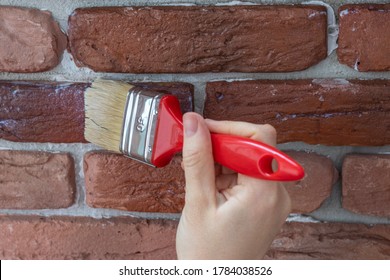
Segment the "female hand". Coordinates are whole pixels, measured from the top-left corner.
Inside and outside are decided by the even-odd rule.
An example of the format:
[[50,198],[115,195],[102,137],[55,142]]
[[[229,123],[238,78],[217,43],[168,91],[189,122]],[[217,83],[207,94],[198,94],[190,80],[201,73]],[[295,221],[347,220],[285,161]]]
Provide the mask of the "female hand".
[[176,240],[177,255],[179,259],[259,259],[263,258],[271,243],[283,224],[291,209],[291,202],[288,194],[282,185],[276,182],[261,180],[235,173],[214,163],[210,136],[210,132],[236,135],[253,139],[274,146],[276,145],[276,131],[271,125],[258,125],[242,122],[219,121],[205,120],[199,115],[195,113],[188,113],[183,116],[184,134],[183,161],[182,165],[185,172],[186,186],[185,205],[179,223]]

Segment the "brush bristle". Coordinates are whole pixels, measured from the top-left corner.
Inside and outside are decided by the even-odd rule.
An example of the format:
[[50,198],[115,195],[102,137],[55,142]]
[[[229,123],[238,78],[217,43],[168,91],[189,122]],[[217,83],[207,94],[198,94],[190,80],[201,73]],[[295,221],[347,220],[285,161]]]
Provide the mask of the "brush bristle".
[[90,88],[87,89],[85,93],[85,128],[84,135],[86,140],[108,150],[119,152],[119,147],[120,143],[122,126],[127,95],[133,85],[124,82],[99,79],[93,82]]

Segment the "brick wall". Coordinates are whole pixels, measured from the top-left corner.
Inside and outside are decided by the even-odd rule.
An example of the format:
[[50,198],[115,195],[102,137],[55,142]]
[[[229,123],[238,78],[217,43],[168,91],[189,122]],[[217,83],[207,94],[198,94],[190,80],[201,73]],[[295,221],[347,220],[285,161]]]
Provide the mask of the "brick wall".
[[[390,5],[383,1],[343,1],[345,6],[328,0],[329,8],[319,5],[295,5],[301,1],[253,1],[254,5],[238,5],[237,1],[115,1],[116,7],[108,7],[111,1],[61,1],[61,5],[50,1],[20,1],[0,0],[0,236],[0,259],[175,259],[175,233],[184,200],[184,179],[179,155],[165,169],[153,169],[118,155],[101,150],[84,140],[84,90],[94,78],[103,77],[126,80],[159,91],[169,91],[178,96],[183,111],[203,112],[205,117],[273,124],[277,128],[279,146],[304,166],[306,175],[303,181],[285,184],[292,198],[293,212],[266,255],[267,259],[390,259]],[[331,53],[331,41],[339,27],[338,49]],[[334,10],[337,25],[328,30]],[[171,5],[179,2],[199,5]]]

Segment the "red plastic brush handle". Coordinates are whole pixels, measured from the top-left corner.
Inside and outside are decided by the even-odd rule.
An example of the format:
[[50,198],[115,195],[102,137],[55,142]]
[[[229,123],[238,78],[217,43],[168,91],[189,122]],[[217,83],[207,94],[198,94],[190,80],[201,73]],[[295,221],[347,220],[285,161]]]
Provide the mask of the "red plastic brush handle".
[[[214,160],[219,163],[239,173],[252,177],[260,179],[279,181],[294,181],[302,179],[304,175],[304,170],[298,163],[285,154],[271,146],[267,145],[263,143],[246,138],[231,135],[217,134],[212,133],[211,136],[213,150]],[[276,161],[277,165],[277,169],[273,171],[273,161]]]
[[[294,181],[302,179],[304,175],[304,170],[298,163],[288,156],[275,148],[260,142],[239,136],[211,133],[211,137],[214,160],[222,165],[227,167],[239,173],[252,177],[260,179],[279,181]],[[160,102],[159,115],[155,138],[152,162],[155,166],[160,167],[164,166],[170,162],[174,154],[182,150],[183,144],[183,132],[182,115],[177,98],[171,95],[167,95],[162,98]],[[273,170],[272,165],[274,159],[277,163],[277,170]]]

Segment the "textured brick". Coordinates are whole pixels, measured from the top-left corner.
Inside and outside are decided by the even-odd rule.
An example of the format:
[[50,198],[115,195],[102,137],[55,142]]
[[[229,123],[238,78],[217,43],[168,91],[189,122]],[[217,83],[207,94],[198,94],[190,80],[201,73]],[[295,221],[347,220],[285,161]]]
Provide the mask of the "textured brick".
[[[96,219],[84,217],[49,217],[27,216],[1,216],[0,221],[0,259],[176,259],[175,238],[177,226],[177,221],[169,220],[146,220],[131,218]],[[390,234],[389,225],[382,225],[368,226],[360,224],[328,223],[294,223],[285,223],[281,232],[275,239],[266,255],[266,259],[390,259]]]
[[96,219],[84,217],[51,217],[25,216],[2,216],[0,220],[0,259],[7,259],[172,259],[176,258],[175,243],[176,221],[160,220],[145,220],[129,218]]
[[271,249],[267,252],[266,259],[304,259],[341,260],[348,260],[359,259],[363,260],[390,259],[390,225],[381,225],[369,226],[361,224],[335,223],[287,223],[272,244]]
[[390,217],[390,155],[380,155],[354,154],[352,155],[347,155],[344,160],[342,172],[342,193],[343,197],[342,202],[343,208],[347,209],[354,212],[362,214],[384,216]]
[[339,61],[359,71],[390,71],[390,4],[364,4],[362,5],[345,5],[340,7],[339,12],[340,21],[339,26],[338,52]]
[[184,175],[180,165],[180,158],[175,158],[168,166],[161,169],[156,169],[118,154],[103,152],[90,152],[85,155],[84,160],[84,169],[86,184],[86,190],[87,202],[91,207],[112,208],[132,211],[147,212],[180,212],[183,207],[184,201]]
[[[155,169],[118,154],[103,152],[90,152],[85,155],[84,162],[84,169],[86,184],[87,202],[91,207],[104,208],[110,208],[141,212],[169,212],[176,213],[181,212],[184,205],[184,174],[180,165],[180,158],[176,157],[169,166],[161,169]],[[337,174],[331,161],[325,157],[310,153],[290,151],[289,154],[305,168],[306,175],[304,179],[298,182],[285,184],[292,199],[293,213],[306,213],[311,212],[318,208],[321,204],[330,194],[332,185],[337,178]]]
[[140,83],[136,82],[131,84],[133,84],[138,86],[142,88],[175,95],[178,98],[182,112],[190,112],[194,110],[194,87],[191,83],[169,82],[146,82]]
[[286,153],[289,155],[302,165],[305,170],[305,176],[301,181],[288,183],[283,183],[287,190],[291,198],[292,204],[292,213],[308,213],[313,211],[320,207],[324,200],[330,196],[333,184],[338,180],[338,173],[331,160],[323,156],[312,153],[290,151]]
[[74,202],[76,189],[75,184],[75,176],[73,159],[69,154],[61,153],[54,153],[31,151],[20,151],[0,150],[0,208],[23,209],[65,208],[71,206]]
[[207,96],[204,115],[208,118],[217,119],[225,119],[245,121],[262,124],[269,123],[276,127],[278,134],[278,142],[303,141],[312,144],[341,145],[358,145],[377,146],[390,144],[390,80],[344,80],[340,79],[326,80],[265,80],[228,82],[222,81],[208,83],[206,88]]
[[76,9],[69,19],[69,33],[70,49],[77,65],[89,67],[95,71],[109,72],[156,73],[232,72],[277,72],[298,71],[309,67],[326,58],[327,52],[326,42],[327,16],[325,8],[321,6],[259,6],[198,6],[186,7],[182,6],[148,7],[105,7]]
[[[84,91],[90,85],[86,83],[37,82],[30,81],[28,82],[17,81],[13,82],[0,81],[0,138],[13,141],[22,142],[49,142],[60,143],[85,142],[84,135]],[[185,83],[137,83],[139,86],[158,91],[169,92],[178,97],[183,111],[191,111],[193,107],[192,99],[193,93],[193,85]]]
[[67,40],[66,36],[61,30],[57,22],[55,22],[50,12],[33,9],[5,6],[0,6],[0,66],[0,72],[41,72],[55,67],[60,61],[63,52],[67,44]]
[[0,84],[0,102],[2,106],[0,108],[0,138],[13,141],[22,142],[61,142],[65,143],[76,142],[85,142],[84,137],[84,97],[83,93],[89,84],[74,83],[40,82],[10,82],[2,81]]

